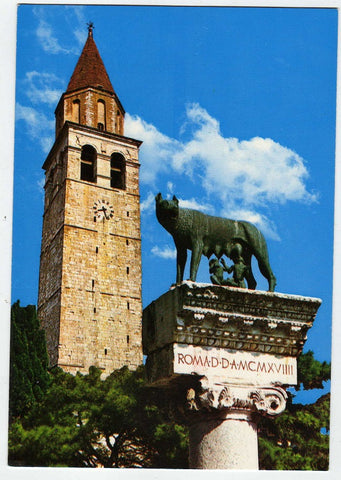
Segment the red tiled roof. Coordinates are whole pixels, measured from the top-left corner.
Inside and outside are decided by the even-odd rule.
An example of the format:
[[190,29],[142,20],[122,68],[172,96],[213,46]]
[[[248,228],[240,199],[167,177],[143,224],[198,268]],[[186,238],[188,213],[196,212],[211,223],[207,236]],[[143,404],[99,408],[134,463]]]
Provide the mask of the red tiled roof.
[[115,93],[104,65],[98,50],[91,33],[90,32],[70,80],[66,92],[72,91],[86,87],[101,87],[110,92]]

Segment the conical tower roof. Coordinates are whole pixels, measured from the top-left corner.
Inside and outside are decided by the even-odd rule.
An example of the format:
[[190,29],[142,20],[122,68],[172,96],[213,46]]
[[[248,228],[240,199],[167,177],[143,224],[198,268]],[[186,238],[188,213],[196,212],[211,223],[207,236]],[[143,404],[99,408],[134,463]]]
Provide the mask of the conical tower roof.
[[115,93],[112,85],[94,40],[93,37],[93,25],[89,23],[89,30],[88,37],[68,85],[66,92],[70,92],[87,87],[101,88],[111,93]]

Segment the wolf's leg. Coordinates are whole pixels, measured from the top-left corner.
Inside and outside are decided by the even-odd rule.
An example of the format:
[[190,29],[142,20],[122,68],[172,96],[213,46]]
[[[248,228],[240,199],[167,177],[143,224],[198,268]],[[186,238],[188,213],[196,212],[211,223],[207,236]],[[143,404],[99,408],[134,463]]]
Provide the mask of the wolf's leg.
[[203,243],[201,242],[197,242],[193,245],[192,250],[191,260],[190,271],[190,280],[194,282],[196,281],[196,279],[197,273],[201,258],[203,249]]
[[[261,233],[253,225],[253,229],[249,230],[245,230],[247,239],[253,253],[257,259],[260,271],[264,277],[268,280],[269,287],[268,291],[273,292],[275,288],[276,284],[276,279],[271,269],[270,265],[268,252],[267,245],[265,239]],[[248,229],[250,229],[251,225],[248,225]]]
[[176,283],[178,284],[182,282],[183,280],[185,266],[187,258],[187,249],[176,245],[177,251],[177,270]]
[[261,258],[257,258],[260,271],[264,277],[268,280],[269,286],[269,291],[272,292],[274,291],[276,284],[276,278],[273,273],[270,266],[268,259]]
[[253,275],[253,273],[251,269],[251,265],[250,264],[250,268],[249,272],[245,275],[246,282],[247,280],[248,289],[255,290],[257,285],[257,283]]
[[248,267],[247,272],[245,275],[245,278],[247,282],[248,288],[248,289],[255,290],[257,283],[255,279],[252,271],[251,260],[252,255],[250,254],[245,254],[244,256],[244,260],[247,267]]

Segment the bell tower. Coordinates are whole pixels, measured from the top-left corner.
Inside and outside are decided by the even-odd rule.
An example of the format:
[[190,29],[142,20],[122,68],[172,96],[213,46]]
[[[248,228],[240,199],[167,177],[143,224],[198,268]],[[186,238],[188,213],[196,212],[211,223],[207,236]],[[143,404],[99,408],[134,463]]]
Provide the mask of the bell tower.
[[39,286],[38,313],[42,325],[46,332],[47,344],[51,367],[58,366],[71,373],[81,372],[86,373],[91,365],[101,368],[105,375],[125,365],[132,369],[142,363],[141,327],[142,311],[141,288],[141,253],[138,150],[142,142],[124,136],[124,109],[113,88],[93,38],[93,24],[89,23],[88,37],[66,90],[56,107],[56,140],[43,165],[46,178]]

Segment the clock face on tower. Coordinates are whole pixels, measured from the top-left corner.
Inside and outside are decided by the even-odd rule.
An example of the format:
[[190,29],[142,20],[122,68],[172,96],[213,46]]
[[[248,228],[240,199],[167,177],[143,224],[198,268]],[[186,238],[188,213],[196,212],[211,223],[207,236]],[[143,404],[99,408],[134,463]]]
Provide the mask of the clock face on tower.
[[94,211],[94,218],[100,220],[108,220],[113,217],[114,212],[113,207],[113,206],[109,204],[110,203],[104,200],[99,200],[94,203],[93,209]]

